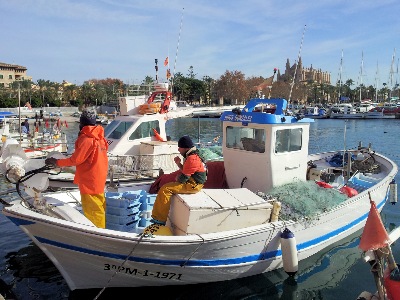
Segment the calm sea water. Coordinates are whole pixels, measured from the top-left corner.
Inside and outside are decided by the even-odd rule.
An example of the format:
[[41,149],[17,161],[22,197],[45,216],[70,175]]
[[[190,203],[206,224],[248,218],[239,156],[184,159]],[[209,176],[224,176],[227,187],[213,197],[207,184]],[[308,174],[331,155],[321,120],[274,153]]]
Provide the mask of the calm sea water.
[[[157,295],[161,295],[162,299],[302,299],[319,299],[330,300],[345,299],[354,300],[364,289],[373,293],[376,289],[369,264],[363,262],[361,252],[358,247],[361,231],[331,248],[300,263],[296,282],[289,281],[285,272],[277,271],[242,279],[225,282],[191,286],[175,287],[112,289],[105,289],[98,299],[115,299],[117,293],[124,292],[132,298],[142,296],[150,299]],[[0,294],[9,299],[93,299],[98,295],[99,290],[71,291],[56,268],[20,229],[0,214]],[[400,129],[400,120],[317,120],[311,125],[310,144],[309,149],[312,153],[356,147],[360,141],[366,147],[370,142],[374,150],[384,154],[400,165],[400,140],[398,136]],[[223,134],[219,119],[199,119],[185,118],[169,122],[169,134],[174,141],[184,134],[189,134],[194,141],[208,142]],[[381,213],[386,229],[391,230],[400,225],[400,203],[392,206],[388,202]],[[71,150],[78,131],[78,124],[71,122],[66,130]],[[396,262],[400,262],[400,246],[396,242],[392,247]],[[11,187],[0,178],[0,189]],[[400,183],[400,174],[395,180]]]

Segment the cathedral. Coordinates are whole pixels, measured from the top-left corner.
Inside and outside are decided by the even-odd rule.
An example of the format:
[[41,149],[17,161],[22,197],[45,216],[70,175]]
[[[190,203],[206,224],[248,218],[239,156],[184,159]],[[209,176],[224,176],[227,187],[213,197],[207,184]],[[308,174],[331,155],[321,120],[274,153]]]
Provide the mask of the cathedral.
[[288,58],[285,67],[285,73],[283,74],[280,73],[280,70],[278,70],[277,77],[277,81],[287,81],[291,82],[293,77],[294,77],[296,72],[295,82],[311,83],[310,82],[319,84],[323,83],[324,84],[330,84],[331,82],[330,77],[330,73],[323,71],[320,69],[314,69],[311,64],[310,68],[303,68],[301,57],[300,57],[297,69],[296,71],[296,63],[291,66]]

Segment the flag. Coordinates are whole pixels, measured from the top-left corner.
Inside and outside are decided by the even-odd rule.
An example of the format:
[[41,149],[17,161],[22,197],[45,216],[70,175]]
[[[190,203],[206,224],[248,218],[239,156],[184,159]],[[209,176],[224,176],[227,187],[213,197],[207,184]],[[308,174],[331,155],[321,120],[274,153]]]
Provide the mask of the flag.
[[167,66],[168,64],[168,56],[167,56],[164,62],[164,66]]
[[45,123],[45,127],[48,128],[49,128],[49,123],[47,119],[46,119]]
[[166,77],[168,80],[171,76],[170,69],[167,69],[166,76]]
[[66,119],[64,122],[66,128],[68,128],[68,125]]

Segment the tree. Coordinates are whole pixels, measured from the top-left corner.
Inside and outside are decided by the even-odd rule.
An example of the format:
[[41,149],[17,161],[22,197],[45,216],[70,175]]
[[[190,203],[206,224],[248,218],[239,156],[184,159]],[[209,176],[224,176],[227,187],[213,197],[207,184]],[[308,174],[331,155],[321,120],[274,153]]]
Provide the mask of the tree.
[[194,79],[195,78],[197,74],[194,73],[194,69],[193,66],[190,66],[188,72],[188,76],[190,79]]
[[225,104],[232,105],[244,103],[248,98],[250,93],[246,85],[245,77],[243,73],[239,71],[227,71],[216,81],[215,88],[216,94],[218,98],[222,99],[224,105]]

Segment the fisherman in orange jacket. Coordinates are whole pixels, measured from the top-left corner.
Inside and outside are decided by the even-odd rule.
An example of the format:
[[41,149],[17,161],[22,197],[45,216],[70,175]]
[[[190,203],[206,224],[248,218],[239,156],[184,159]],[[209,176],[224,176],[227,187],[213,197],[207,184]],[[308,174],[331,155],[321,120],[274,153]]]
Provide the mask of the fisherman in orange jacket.
[[85,108],[82,112],[80,119],[80,131],[76,140],[74,153],[69,157],[64,159],[48,158],[44,161],[47,165],[51,165],[59,167],[76,166],[76,172],[74,178],[74,183],[78,185],[80,192],[83,211],[85,216],[95,225],[100,228],[105,228],[105,207],[106,205],[104,192],[108,170],[108,155],[107,157],[108,144],[104,136],[104,128],[101,126],[96,126],[96,113],[94,109],[90,108]]
[[165,225],[168,217],[170,206],[170,199],[173,194],[193,194],[198,192],[202,189],[207,178],[207,174],[204,162],[189,136],[182,136],[178,142],[178,151],[184,158],[184,162],[182,165],[180,156],[175,157],[174,160],[181,172],[177,177],[175,182],[170,182],[163,185],[158,192],[152,211],[152,223],[160,225]]

